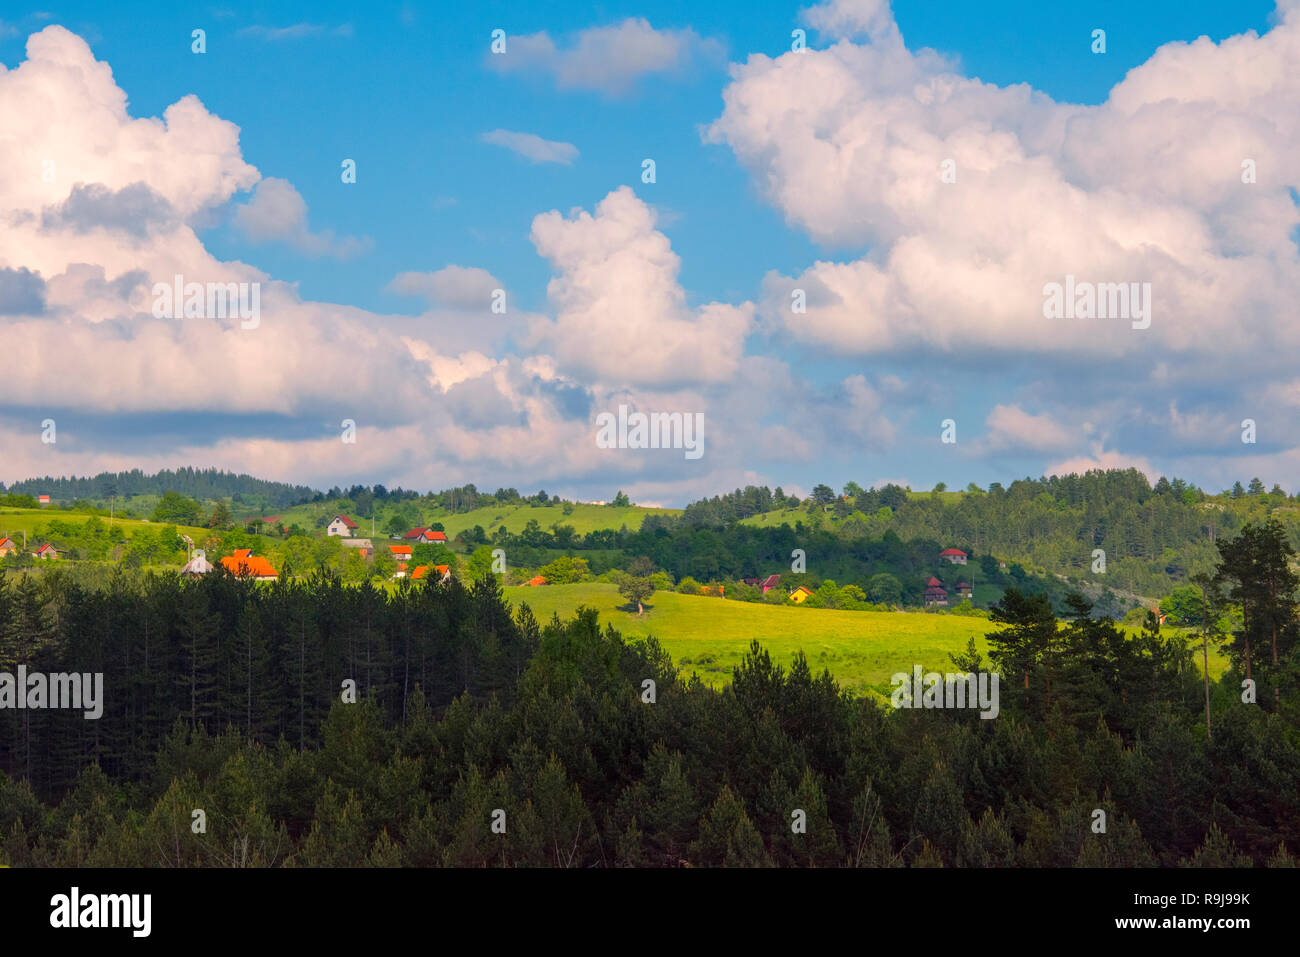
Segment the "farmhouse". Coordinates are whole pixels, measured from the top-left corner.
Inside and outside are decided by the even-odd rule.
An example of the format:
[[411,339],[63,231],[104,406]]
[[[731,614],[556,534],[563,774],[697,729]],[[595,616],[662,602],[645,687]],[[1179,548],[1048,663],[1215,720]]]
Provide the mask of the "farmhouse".
[[406,562],[411,560],[413,554],[411,545],[390,545],[388,547],[393,558],[399,562]]
[[18,547],[11,538],[4,536],[0,538],[0,558],[6,557],[10,555],[14,554],[18,551]]
[[963,565],[967,564],[968,554],[961,550],[956,548],[947,548],[939,553],[939,557],[943,558],[953,564],[958,564]]
[[780,574],[772,574],[763,580],[762,585],[762,591],[765,595],[770,589],[775,587],[779,584],[780,578]]
[[51,500],[49,494],[39,494],[38,497],[38,503],[43,506],[49,505]]
[[223,557],[220,561],[225,568],[234,574],[240,576],[251,576],[254,580],[261,581],[275,580],[279,573],[274,569],[266,558],[252,555],[252,549],[235,549],[232,556]]
[[789,597],[791,601],[802,604],[807,598],[812,596],[813,592],[805,586],[799,586],[790,593]]
[[[430,566],[426,565],[416,566],[411,576],[412,580],[422,580],[427,577]],[[449,565],[443,564],[432,566],[441,581],[447,581],[450,577]]]
[[47,543],[43,545],[34,553],[35,557],[42,559],[58,559],[62,557],[62,554],[53,544]]
[[444,532],[430,529],[426,527],[418,527],[406,533],[402,538],[407,541],[413,541],[419,543],[424,543],[447,542],[447,537]]
[[940,580],[932,576],[927,580],[924,592],[924,603],[925,607],[940,606],[946,606],[948,602],[947,592]]
[[971,585],[965,581],[961,581],[956,584],[955,588],[959,601],[964,601],[971,600],[973,596],[973,590]]
[[373,555],[373,545],[371,540],[367,538],[346,538],[340,543],[343,547],[356,549],[360,551],[363,558],[370,559]]
[[334,517],[326,527],[327,536],[352,537],[353,531],[359,526],[346,515],[340,514]]

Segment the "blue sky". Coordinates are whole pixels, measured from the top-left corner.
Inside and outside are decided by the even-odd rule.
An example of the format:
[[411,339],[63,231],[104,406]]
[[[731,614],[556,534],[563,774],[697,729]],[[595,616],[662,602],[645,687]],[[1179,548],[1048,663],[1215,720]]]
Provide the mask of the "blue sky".
[[[470,480],[607,498],[619,484],[674,504],[751,480],[805,489],[819,481],[1002,482],[1076,461],[1138,466],[1215,486],[1255,474],[1289,488],[1297,444],[1281,411],[1296,387],[1282,366],[1263,375],[1273,393],[1242,393],[1251,355],[1182,354],[1186,336],[1215,335],[1214,314],[1267,312],[1294,287],[1294,253],[1242,230],[1221,199],[1194,188],[1200,162],[1173,174],[1178,190],[1127,167],[1111,182],[1080,127],[1096,123],[1096,141],[1125,155],[1121,167],[1198,154],[1204,115],[1255,138],[1237,152],[1288,153],[1293,126],[1261,135],[1273,109],[1295,113],[1294,82],[1259,70],[1264,92],[1249,103],[1232,99],[1258,52],[1192,47],[1222,83],[1179,102],[1177,65],[1152,56],[1165,44],[1282,30],[1272,3],[1039,4],[832,0],[822,19],[793,3],[710,4],[706,10],[643,3],[446,5],[236,4],[182,6],[58,4],[0,19],[0,60],[16,77],[30,36],[55,24],[82,40],[128,100],[130,118],[159,117],[183,96],[196,95],[207,115],[238,127],[237,159],[260,175],[214,186],[180,218],[213,262],[245,265],[294,288],[299,301],[359,309],[331,318],[382,331],[388,339],[354,351],[360,383],[323,360],[338,382],[319,393],[268,377],[262,387],[294,394],[263,409],[221,401],[220,364],[246,361],[215,346],[211,401],[144,400],[95,402],[92,394],[55,403],[68,444],[13,457],[12,468],[78,472],[131,459],[168,466],[183,457],[319,485],[356,481],[436,487]],[[916,275],[901,278],[911,237],[942,247],[933,212],[896,198],[909,187],[897,165],[937,142],[991,178],[961,216],[1086,198],[1107,216],[1199,221],[1213,237],[1214,264],[1198,249],[1170,251],[1173,267],[1146,258],[1164,235],[1133,236],[1131,224],[1107,226],[1103,240],[1132,253],[1133,280],[1154,276],[1158,290],[1194,275],[1215,276],[1204,325],[1178,305],[1184,336],[1116,339],[1089,356],[1089,343],[1026,341],[1002,320],[943,326]],[[549,281],[588,282],[538,250],[535,217],[586,212],[627,186],[680,262],[671,277],[682,300],[661,331],[720,355],[716,371],[626,370],[585,351]],[[660,454],[555,455],[591,431],[561,425],[613,406],[626,393],[643,409],[704,408],[718,441],[703,465]],[[487,271],[525,318],[480,342],[433,334],[428,348],[385,367],[365,349],[402,351],[403,317],[486,334],[476,319],[391,285],[398,274],[435,275],[451,265]],[[772,305],[785,283],[827,282],[828,295],[853,304],[814,264],[862,265],[854,283],[895,283],[869,310],[895,331],[924,311],[929,331],[864,339],[815,303],[808,326],[783,321]],[[760,98],[738,109],[723,97],[762,87],[731,72],[756,54],[817,97],[816,59],[845,84],[843,102],[821,103],[805,149],[768,125]],[[959,117],[904,120],[896,106],[913,74],[935,89],[980,80]],[[0,269],[37,271],[48,285],[76,262],[101,263],[108,279],[128,271],[120,258],[65,242],[67,262],[52,253],[38,263],[0,245]],[[955,237],[943,253],[954,269],[1019,268],[1016,248],[983,249],[1018,221],[1008,214],[1006,229]],[[305,443],[345,413],[348,388],[370,393],[358,403],[363,440],[340,459]],[[823,139],[837,145],[839,162],[866,164],[809,204],[845,215],[800,211],[818,179],[812,154]],[[1295,224],[1294,162],[1270,171],[1269,196],[1249,218]],[[537,162],[483,138],[493,129],[535,135],[577,154],[567,162]],[[284,216],[270,182],[301,198],[306,218],[296,231],[250,228],[241,207],[260,202],[268,217]],[[497,27],[513,42],[544,33],[559,51],[500,68],[487,48]],[[642,23],[643,70],[601,58],[602,30]],[[1042,194],[1006,187],[997,169],[1009,141],[1014,162],[1054,168]],[[430,349],[450,359],[472,352],[502,366],[490,374],[479,365],[419,382]],[[1,420],[21,434],[42,405],[16,391],[0,401]],[[1152,112],[1138,117],[1110,91],[1143,64],[1154,78],[1136,86]],[[1119,267],[1079,245],[1050,274]],[[45,322],[74,323],[87,304],[48,295]],[[692,332],[711,302],[748,314]],[[531,429],[544,448],[507,455],[514,425]],[[1234,443],[1238,419],[1269,421],[1258,444]],[[573,393],[546,424],[528,397]],[[166,172],[155,162],[144,182],[178,209]],[[27,207],[10,197],[10,215],[67,200],[69,183]],[[1253,347],[1278,353],[1284,333],[1262,326]],[[164,257],[140,247],[138,268],[153,281]],[[31,364],[55,374],[60,360],[52,349],[30,351]],[[484,434],[436,437],[458,415]],[[793,64],[790,34],[805,28],[811,53]],[[939,443],[940,419],[957,419],[956,446]],[[340,183],[342,159],[357,161],[357,183]],[[138,174],[113,170],[103,181],[113,191]],[[390,430],[367,454],[364,426]],[[206,30],[206,54],[191,52],[191,30]],[[1296,74],[1290,40],[1272,51]],[[640,181],[645,157],[656,161],[656,183]],[[1090,50],[1095,28],[1106,30],[1105,54]],[[1069,232],[1070,225],[1044,222],[1044,236]],[[1263,283],[1277,300],[1238,289]],[[569,55],[587,37],[591,61]],[[1159,371],[1175,355],[1184,374]],[[145,336],[123,313],[127,337]],[[94,352],[90,338],[64,348]],[[1169,124],[1160,144],[1145,133]],[[429,446],[401,451],[421,434]]]

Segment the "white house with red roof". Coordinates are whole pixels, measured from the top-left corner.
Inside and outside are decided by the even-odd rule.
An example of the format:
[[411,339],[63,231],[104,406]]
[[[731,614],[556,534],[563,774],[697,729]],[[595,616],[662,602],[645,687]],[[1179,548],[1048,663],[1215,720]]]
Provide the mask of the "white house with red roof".
[[62,557],[61,553],[53,544],[47,543],[43,545],[34,553],[35,557],[42,559],[58,559]]
[[38,503],[43,506],[49,505],[51,500],[49,494],[38,494]]
[[360,527],[347,516],[343,514],[339,514],[334,517],[326,527],[327,536],[352,537],[354,530]]
[[444,532],[435,530],[425,527],[417,527],[406,533],[403,537],[403,541],[411,541],[419,543],[430,543],[447,542],[447,537]]
[[958,564],[963,565],[967,564],[968,554],[961,550],[956,548],[947,548],[939,553],[939,557],[943,558],[953,564]]

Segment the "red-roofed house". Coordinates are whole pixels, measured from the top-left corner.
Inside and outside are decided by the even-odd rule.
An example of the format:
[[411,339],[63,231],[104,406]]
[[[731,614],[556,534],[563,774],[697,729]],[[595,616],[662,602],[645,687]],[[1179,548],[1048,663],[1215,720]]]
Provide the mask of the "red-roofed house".
[[60,559],[62,556],[58,549],[49,542],[43,545],[34,553],[35,557],[42,559]]
[[765,595],[771,588],[775,587],[779,584],[780,578],[780,574],[772,574],[763,580],[762,585],[762,591]]
[[529,586],[542,586],[547,584],[547,581],[545,577],[539,575],[532,578],[526,584]]
[[[432,566],[441,581],[447,581],[450,577],[449,565],[443,564]],[[412,580],[421,580],[427,577],[430,566],[426,565],[416,566],[411,576]]]
[[924,605],[928,607],[941,605],[945,607],[948,603],[947,591],[942,586],[940,580],[932,576],[927,580],[924,592]]
[[957,548],[947,548],[940,552],[940,557],[949,561],[950,563],[963,565],[967,564],[967,553]]
[[266,558],[252,555],[252,549],[235,549],[232,556],[225,557],[220,560],[222,565],[233,574],[240,576],[250,576],[255,580],[261,581],[274,580],[278,577],[278,572],[274,569]]
[[340,514],[334,517],[326,527],[327,536],[331,536],[352,537],[353,531],[359,526],[346,515]]
[[412,557],[412,547],[408,545],[390,545],[389,548],[393,558],[400,562],[409,561]]
[[47,494],[39,494],[38,497],[38,501],[40,505],[46,505],[50,504],[50,496]]
[[404,540],[424,543],[447,542],[447,537],[444,532],[430,529],[426,527],[418,527],[410,531],[403,536]]
[[12,539],[6,536],[0,537],[0,558],[6,557],[10,555],[14,554],[18,551],[18,547]]

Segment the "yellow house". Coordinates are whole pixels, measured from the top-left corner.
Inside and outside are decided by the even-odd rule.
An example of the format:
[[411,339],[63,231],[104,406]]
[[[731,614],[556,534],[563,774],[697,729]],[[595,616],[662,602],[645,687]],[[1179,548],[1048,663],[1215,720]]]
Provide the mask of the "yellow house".
[[803,603],[806,599],[815,593],[805,586],[800,586],[791,592],[789,596],[790,600],[796,603]]

